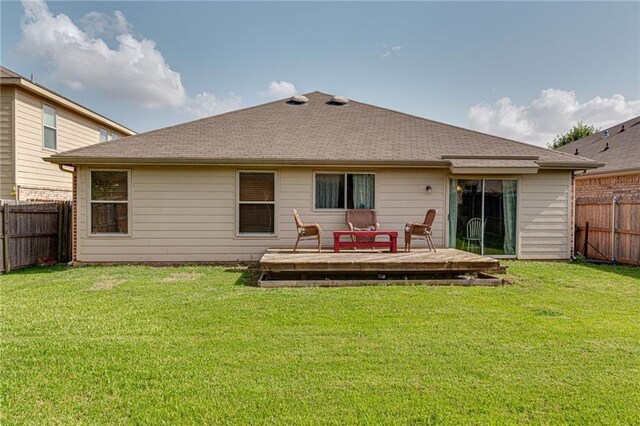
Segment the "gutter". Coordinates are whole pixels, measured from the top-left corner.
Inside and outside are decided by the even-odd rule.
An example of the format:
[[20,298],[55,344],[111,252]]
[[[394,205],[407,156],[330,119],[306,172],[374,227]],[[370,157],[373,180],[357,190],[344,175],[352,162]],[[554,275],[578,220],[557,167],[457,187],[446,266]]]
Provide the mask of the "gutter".
[[233,158],[213,159],[183,158],[168,158],[164,159],[142,158],[98,158],[63,156],[52,156],[43,159],[47,162],[61,165],[75,165],[79,164],[98,165],[191,165],[218,166],[226,166],[233,165],[250,166],[254,165],[261,166],[354,166],[369,167],[373,166],[382,167],[431,167],[438,168],[449,167],[451,163],[447,161],[399,161],[395,162],[362,160],[325,160],[275,159],[253,159],[241,160]]

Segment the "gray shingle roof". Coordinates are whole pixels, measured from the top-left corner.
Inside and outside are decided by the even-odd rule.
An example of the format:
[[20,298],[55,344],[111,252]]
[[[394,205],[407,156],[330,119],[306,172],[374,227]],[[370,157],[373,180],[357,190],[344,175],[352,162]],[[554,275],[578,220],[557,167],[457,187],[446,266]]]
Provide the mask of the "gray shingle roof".
[[336,105],[329,102],[331,95],[318,92],[307,93],[310,102],[303,104],[294,104],[281,100],[91,146],[61,153],[49,158],[52,162],[69,164],[97,162],[128,163],[156,162],[161,163],[242,163],[301,164],[310,163],[359,164],[429,164],[447,166],[451,163],[447,156],[475,159],[507,159],[536,161],[540,165],[586,168],[598,166],[594,161],[449,125],[351,100],[347,105]]
[[[639,116],[587,137],[578,140],[559,148],[558,150],[565,153],[574,154],[577,148],[580,156],[590,158],[599,162],[606,163],[604,167],[587,172],[587,174],[596,174],[611,173],[632,170],[640,170],[640,116]],[[604,136],[605,130],[609,132],[609,137]],[[605,149],[608,143],[609,148]],[[624,131],[621,130],[624,125]]]

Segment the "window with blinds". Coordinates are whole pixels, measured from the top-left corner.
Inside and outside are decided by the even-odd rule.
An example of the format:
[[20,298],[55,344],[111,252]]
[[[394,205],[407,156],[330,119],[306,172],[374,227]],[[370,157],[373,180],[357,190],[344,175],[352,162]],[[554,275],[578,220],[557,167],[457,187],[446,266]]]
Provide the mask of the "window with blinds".
[[128,216],[129,194],[128,188],[129,174],[128,170],[93,170],[90,172],[91,188],[90,198],[91,216],[91,234],[128,234],[129,229],[128,224]]
[[239,172],[238,177],[238,230],[239,234],[275,234],[275,172]]

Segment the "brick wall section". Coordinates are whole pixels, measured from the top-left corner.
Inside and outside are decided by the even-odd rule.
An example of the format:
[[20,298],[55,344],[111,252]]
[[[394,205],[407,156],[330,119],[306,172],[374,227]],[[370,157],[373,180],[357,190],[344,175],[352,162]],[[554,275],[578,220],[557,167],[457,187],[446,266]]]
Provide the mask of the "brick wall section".
[[20,186],[18,188],[18,201],[66,201],[71,200],[73,191],[49,188]]
[[596,177],[578,177],[576,180],[576,197],[593,197],[602,196],[625,195],[640,194],[640,172],[633,172],[628,174],[614,176]]

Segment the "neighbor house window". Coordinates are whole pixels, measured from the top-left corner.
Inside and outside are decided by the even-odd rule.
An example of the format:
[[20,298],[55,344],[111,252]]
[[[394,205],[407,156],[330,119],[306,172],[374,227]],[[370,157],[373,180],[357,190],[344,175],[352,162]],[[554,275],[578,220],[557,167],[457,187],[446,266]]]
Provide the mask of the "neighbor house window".
[[48,149],[55,150],[57,149],[57,128],[56,109],[47,105],[43,105],[43,146]]
[[100,135],[99,140],[100,142],[104,142],[112,140],[116,140],[119,139],[119,134],[117,133],[104,128],[100,128]]
[[100,132],[99,141],[101,142],[105,142],[109,140],[109,130],[104,128],[100,128]]
[[239,172],[238,177],[238,232],[241,234],[275,234],[275,172]]
[[315,176],[315,209],[371,209],[375,208],[375,175],[362,173],[317,173]]
[[128,191],[129,172],[125,170],[92,170],[90,174],[91,233],[94,234],[125,234],[129,233],[128,218],[129,190]]

